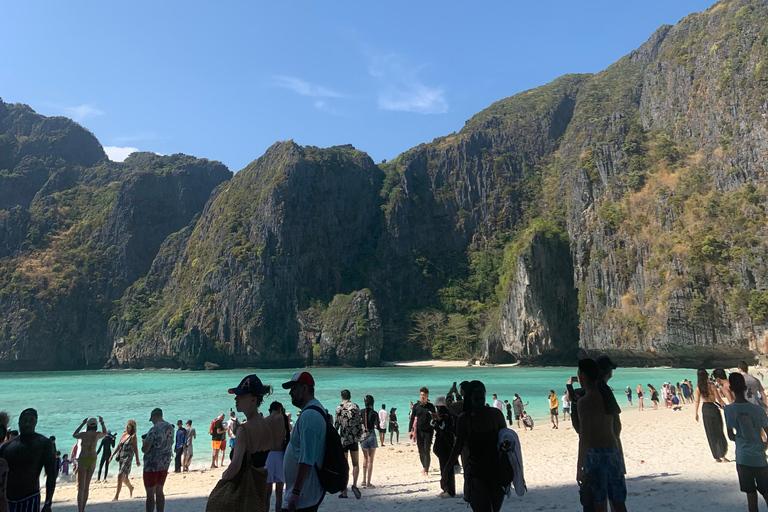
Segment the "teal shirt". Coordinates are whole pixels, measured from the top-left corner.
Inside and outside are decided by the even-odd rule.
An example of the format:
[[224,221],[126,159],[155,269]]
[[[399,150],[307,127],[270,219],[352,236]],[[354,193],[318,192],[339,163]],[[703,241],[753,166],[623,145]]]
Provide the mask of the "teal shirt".
[[[282,508],[288,509],[288,500],[292,493],[299,463],[304,463],[314,468],[315,463],[321,468],[325,451],[326,420],[319,412],[307,408],[313,405],[325,410],[317,399],[313,399],[304,407],[292,433],[289,443],[286,449],[283,462],[285,481],[285,489]],[[298,509],[311,507],[319,503],[324,493],[315,469],[312,469],[302,488],[297,505]]]
[[748,402],[746,403],[732,403],[725,407],[725,414],[726,426],[728,430],[734,429],[736,433],[736,462],[741,465],[755,467],[764,467],[768,466],[761,434],[762,429],[768,427],[768,417],[761,407]]

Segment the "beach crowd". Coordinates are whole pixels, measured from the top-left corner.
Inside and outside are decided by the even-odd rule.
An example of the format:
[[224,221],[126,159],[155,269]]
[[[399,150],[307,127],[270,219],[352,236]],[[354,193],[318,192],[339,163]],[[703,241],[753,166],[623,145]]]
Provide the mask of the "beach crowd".
[[[329,410],[315,398],[315,380],[307,370],[298,372],[281,385],[297,409],[295,420],[280,401],[273,401],[263,413],[264,399],[275,391],[252,373],[227,392],[234,397],[234,407],[209,421],[212,452],[210,469],[225,468],[207,503],[207,510],[232,512],[245,503],[249,510],[268,511],[274,493],[276,511],[317,512],[329,492],[341,499],[363,499],[365,489],[374,488],[375,454],[379,447],[400,442],[400,425],[397,407],[377,406],[373,395],[364,395],[361,409],[348,389],[339,390],[339,405]],[[0,512],[50,512],[57,480],[76,479],[78,512],[85,512],[92,476],[106,479],[112,462],[118,463],[114,501],[119,500],[124,486],[132,498],[131,467],[141,468],[148,512],[165,510],[164,485],[173,460],[175,473],[189,471],[197,435],[192,419],[167,422],[160,407],[150,411],[151,428],[141,436],[135,420],[128,419],[121,434],[108,430],[101,416],[85,418],[73,432],[73,448],[67,453],[57,452],[56,439],[36,432],[38,413],[30,407],[18,415],[18,430],[11,430],[9,414],[0,412]],[[453,382],[447,392],[431,401],[429,388],[422,385],[415,400],[410,402],[406,426],[408,441],[417,445],[422,474],[427,477],[435,454],[440,472],[439,499],[463,498],[474,512],[500,511],[505,496],[526,493],[520,438],[516,432],[534,429],[534,420],[526,410],[530,403],[515,393],[511,401],[488,394],[481,381]],[[768,465],[765,454],[768,438],[768,398],[760,380],[750,373],[744,361],[735,371],[698,369],[696,385],[686,379],[672,384],[627,386],[624,390],[629,406],[645,412],[645,399],[650,398],[650,409],[666,408],[679,411],[687,404],[694,406],[694,420],[702,422],[714,461],[727,462],[728,438],[736,442],[736,467],[741,491],[746,493],[749,512],[757,511],[758,491],[768,504]],[[616,366],[606,355],[579,361],[577,375],[568,380],[563,391],[548,390],[549,426],[558,430],[562,416],[578,434],[578,463],[574,473],[584,511],[626,510],[626,470],[621,442],[621,409],[609,384]],[[45,474],[45,501],[41,499],[40,472]],[[463,489],[457,490],[455,474],[463,473]]]

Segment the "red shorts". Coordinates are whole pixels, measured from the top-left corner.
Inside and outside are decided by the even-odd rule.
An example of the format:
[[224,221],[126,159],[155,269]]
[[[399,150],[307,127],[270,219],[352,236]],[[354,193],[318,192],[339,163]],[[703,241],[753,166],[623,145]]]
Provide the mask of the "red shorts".
[[143,479],[145,488],[149,488],[154,487],[157,485],[164,485],[168,474],[168,470],[162,470],[164,471],[143,472]]

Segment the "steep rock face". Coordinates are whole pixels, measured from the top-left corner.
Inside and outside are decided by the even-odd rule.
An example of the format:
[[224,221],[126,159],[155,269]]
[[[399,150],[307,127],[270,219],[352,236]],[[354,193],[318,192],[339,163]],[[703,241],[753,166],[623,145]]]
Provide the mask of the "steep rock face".
[[[201,210],[214,186],[232,175],[223,165],[179,155],[164,158],[154,155],[142,164],[104,162],[93,168],[67,167],[51,171],[45,184],[40,187],[28,209],[18,205],[0,212],[0,228],[10,235],[0,254],[0,309],[4,317],[0,330],[0,369],[22,370],[100,367],[106,362],[112,348],[108,325],[114,301],[119,300],[130,283],[146,273],[164,238],[185,225]],[[40,161],[50,161],[46,155],[40,155]]]
[[765,204],[767,133],[765,94],[768,78],[763,69],[768,61],[765,2],[726,1],[686,18],[675,27],[662,27],[644,46],[596,76],[582,88],[561,150],[562,184],[569,192],[568,227],[573,251],[575,279],[580,291],[581,345],[588,350],[612,352],[626,361],[696,366],[708,363],[730,364],[751,356],[750,350],[765,318],[759,308],[765,290],[763,257],[766,247]]
[[313,365],[330,366],[342,365],[351,366],[379,366],[383,340],[382,325],[375,302],[369,290],[361,290],[348,295],[336,295],[326,310],[320,311],[313,309],[300,312],[299,317],[300,330],[298,352]]
[[[207,362],[228,366],[248,364],[269,365],[311,363],[311,353],[302,355],[297,349],[300,330],[298,313],[314,304],[328,303],[337,294],[361,288],[374,261],[375,244],[381,228],[380,190],[382,174],[367,155],[348,146],[325,149],[298,146],[289,142],[274,145],[267,153],[236,175],[207,205],[162,291],[148,294],[134,288],[126,297],[124,312],[138,311],[137,315],[125,317],[116,330],[125,341],[112,359],[113,365],[135,360],[151,363],[161,358],[173,358],[177,366],[202,367]],[[165,270],[154,264],[155,271]]]
[[578,298],[573,282],[573,272],[568,240],[559,233],[534,232],[526,250],[518,254],[514,280],[510,285],[506,300],[501,304],[500,315],[497,326],[493,326],[485,336],[481,356],[482,360],[493,363],[509,362],[510,358],[528,363],[564,362],[574,359],[579,347]]

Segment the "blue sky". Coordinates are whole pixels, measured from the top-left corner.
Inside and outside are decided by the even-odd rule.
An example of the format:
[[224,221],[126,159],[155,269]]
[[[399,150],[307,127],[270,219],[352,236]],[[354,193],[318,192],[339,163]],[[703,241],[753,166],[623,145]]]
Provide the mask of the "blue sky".
[[167,1],[1,1],[3,29],[0,33],[0,96],[4,101],[26,103],[43,115],[67,115],[92,131],[115,160],[130,147],[167,154],[179,152],[222,161],[234,171],[241,169],[276,141],[291,139],[302,145],[328,146],[349,143],[370,154],[376,162],[394,157],[413,146],[459,130],[471,116],[497,100],[543,84],[565,73],[598,72],[645,41],[661,24],[674,24],[687,14],[709,8],[711,0],[573,1],[524,2],[332,1],[225,2]]

